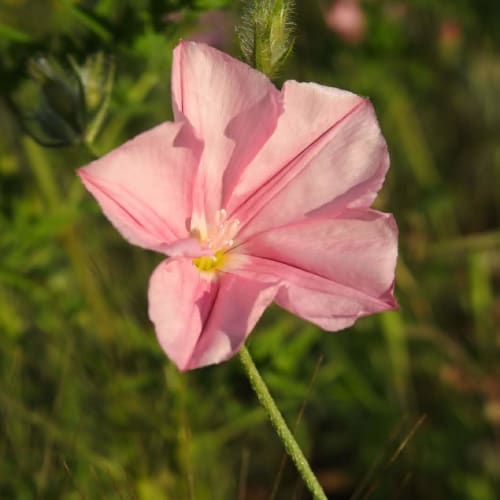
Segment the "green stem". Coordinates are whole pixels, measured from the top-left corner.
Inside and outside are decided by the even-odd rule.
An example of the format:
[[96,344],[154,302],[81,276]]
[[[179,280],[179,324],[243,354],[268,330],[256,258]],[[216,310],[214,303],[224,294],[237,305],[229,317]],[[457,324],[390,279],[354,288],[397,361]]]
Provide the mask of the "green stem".
[[257,368],[255,365],[249,352],[244,345],[239,354],[241,362],[252,387],[254,390],[260,402],[266,411],[269,418],[290,457],[301,475],[305,483],[315,500],[327,500],[327,497],[318,481],[302,451],[289,428],[277,406]]
[[92,142],[90,141],[83,141],[83,145],[87,152],[89,153],[93,160],[99,159],[101,155],[97,152]]

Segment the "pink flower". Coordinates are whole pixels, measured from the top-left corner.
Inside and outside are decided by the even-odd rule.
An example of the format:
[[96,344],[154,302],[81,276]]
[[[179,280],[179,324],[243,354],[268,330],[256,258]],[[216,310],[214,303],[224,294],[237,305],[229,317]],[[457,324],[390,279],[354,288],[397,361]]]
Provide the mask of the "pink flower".
[[462,29],[461,25],[452,19],[447,18],[442,21],[440,27],[439,39],[442,45],[446,47],[455,47],[459,45],[462,39]]
[[358,0],[336,0],[330,7],[325,16],[325,20],[328,27],[334,31],[345,41],[349,43],[356,44],[362,41],[364,37],[366,25],[365,20],[365,15],[361,6],[359,5]]
[[194,31],[191,36],[191,39],[196,41],[205,43],[218,48],[227,47],[231,42],[234,32],[234,27],[235,21],[229,10],[209,10],[200,15]]
[[382,184],[390,160],[370,101],[348,92],[311,83],[286,82],[280,93],[262,73],[206,45],[182,41],[174,52],[172,86],[175,121],[160,124],[78,171],[82,180],[116,228],[130,243],[171,256],[155,269],[149,284],[149,313],[162,348],[182,371],[226,360],[237,352],[271,301],[326,330],[340,330],[353,324],[358,317],[394,308],[393,286],[397,247],[397,228],[392,216],[369,208]]

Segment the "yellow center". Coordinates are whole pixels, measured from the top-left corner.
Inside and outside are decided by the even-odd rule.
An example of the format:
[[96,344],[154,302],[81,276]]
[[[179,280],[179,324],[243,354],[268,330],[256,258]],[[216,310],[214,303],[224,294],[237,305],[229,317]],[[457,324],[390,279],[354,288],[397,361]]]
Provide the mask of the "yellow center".
[[200,271],[209,272],[214,272],[222,267],[227,258],[223,250],[219,250],[212,256],[206,256],[198,257],[193,259],[193,263]]
[[235,242],[234,239],[238,232],[240,224],[239,220],[235,219],[228,219],[228,215],[225,209],[220,209],[215,212],[214,216],[209,224],[203,224],[201,229],[195,225],[195,227],[191,227],[191,235],[199,240],[202,247],[210,251],[212,255],[196,257],[192,261],[194,266],[201,272],[215,272],[223,267],[226,263],[228,257],[227,253],[233,246]]

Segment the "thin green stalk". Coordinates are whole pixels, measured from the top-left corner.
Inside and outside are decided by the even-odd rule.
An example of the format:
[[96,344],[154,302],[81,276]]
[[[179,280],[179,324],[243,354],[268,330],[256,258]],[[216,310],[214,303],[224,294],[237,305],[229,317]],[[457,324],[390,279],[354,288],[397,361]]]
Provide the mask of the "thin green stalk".
[[[304,414],[307,403],[314,383],[319,372],[319,370],[323,361],[323,355],[320,355],[318,359],[312,376],[308,386],[307,392],[303,401],[299,412],[294,423],[292,430],[294,432],[296,431],[298,426],[301,421]],[[270,500],[275,500],[276,496],[277,497],[281,481],[287,460],[286,454],[284,454],[278,470],[278,471],[271,493]]]
[[315,500],[328,500],[326,495],[297,442],[284,419],[258,370],[254,363],[250,354],[246,347],[243,345],[239,355],[242,365],[251,385],[289,455],[303,479],[310,492]]
[[99,155],[95,147],[91,141],[84,141],[82,144],[93,160],[99,159],[101,155],[100,154]]

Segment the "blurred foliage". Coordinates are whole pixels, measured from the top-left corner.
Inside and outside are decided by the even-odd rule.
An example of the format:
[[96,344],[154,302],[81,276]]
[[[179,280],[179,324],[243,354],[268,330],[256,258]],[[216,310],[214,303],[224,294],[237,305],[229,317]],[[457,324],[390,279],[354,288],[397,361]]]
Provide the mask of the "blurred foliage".
[[[77,68],[99,51],[112,57],[116,65],[115,85],[95,148],[104,153],[138,132],[170,118],[169,75],[172,49],[181,37],[201,39],[235,53],[234,29],[239,5],[226,0],[3,0],[0,7],[0,254],[0,498],[265,499],[275,487],[277,499],[308,498],[292,466],[285,462],[281,481],[276,485],[283,453],[236,361],[180,375],[162,353],[147,318],[146,291],[149,274],[160,257],[130,246],[117,235],[75,177],[74,169],[92,158],[82,145],[46,150],[24,135],[10,102],[26,81],[28,60],[42,53],[63,66],[70,56]],[[376,207],[395,213],[401,232],[397,290],[401,310],[361,320],[348,332],[327,334],[273,307],[267,312],[252,336],[249,348],[307,453],[327,492],[335,499],[440,499],[495,500],[500,490],[500,339],[500,141],[500,32],[497,27],[500,9],[498,1],[370,0],[360,2],[364,32],[355,44],[329,26],[330,1],[296,1],[297,38],[294,53],[279,76],[347,88],[372,98],[390,147],[393,165]]]

